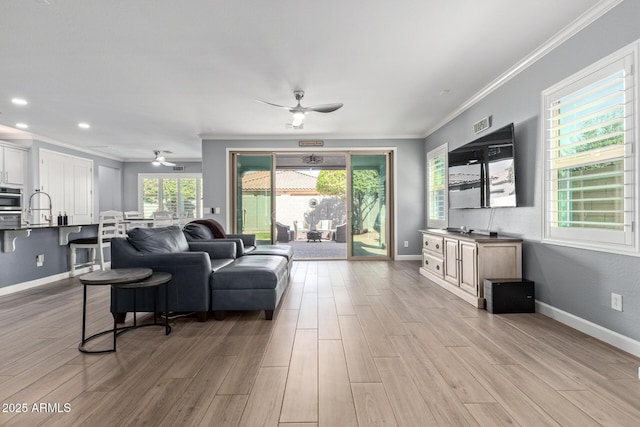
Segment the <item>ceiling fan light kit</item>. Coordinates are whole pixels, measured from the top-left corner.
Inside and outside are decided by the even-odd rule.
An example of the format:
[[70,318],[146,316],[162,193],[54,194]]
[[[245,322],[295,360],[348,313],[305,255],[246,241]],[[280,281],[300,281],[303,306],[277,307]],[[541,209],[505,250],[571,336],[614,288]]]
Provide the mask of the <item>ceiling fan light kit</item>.
[[293,114],[293,118],[292,125],[294,128],[297,127],[301,126],[303,121],[305,117],[305,113],[303,112],[294,112]]
[[314,154],[310,154],[312,155],[307,155],[302,157],[303,164],[316,165],[324,163],[324,157],[322,156],[318,156]]
[[258,100],[258,102],[264,103],[264,104],[286,109],[293,115],[293,119],[291,126],[294,130],[303,129],[303,122],[308,112],[314,112],[327,113],[335,111],[344,105],[341,103],[325,104],[308,107],[303,107],[300,102],[304,96],[304,91],[300,90],[294,90],[294,96],[297,101],[297,105],[293,107],[288,107],[264,101]]

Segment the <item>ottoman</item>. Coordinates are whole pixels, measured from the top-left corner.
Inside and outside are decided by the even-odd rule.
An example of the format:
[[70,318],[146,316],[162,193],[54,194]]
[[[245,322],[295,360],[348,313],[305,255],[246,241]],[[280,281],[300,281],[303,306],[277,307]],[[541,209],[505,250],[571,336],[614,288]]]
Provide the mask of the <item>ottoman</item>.
[[288,265],[286,257],[274,255],[252,255],[238,258],[232,263],[211,274],[210,279],[210,306],[216,320],[223,320],[225,316],[225,311],[241,311],[264,310],[266,320],[272,320],[274,312],[288,284]]
[[288,245],[258,245],[253,251],[244,254],[252,256],[259,255],[275,255],[285,257],[287,263],[288,273],[290,277],[291,273],[294,252],[292,247]]

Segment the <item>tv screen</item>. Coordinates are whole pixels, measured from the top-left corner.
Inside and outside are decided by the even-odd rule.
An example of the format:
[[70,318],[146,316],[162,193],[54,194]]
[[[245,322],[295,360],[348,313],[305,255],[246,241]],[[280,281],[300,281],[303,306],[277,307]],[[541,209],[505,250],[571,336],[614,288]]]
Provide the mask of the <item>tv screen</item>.
[[448,161],[448,174],[449,208],[512,207],[516,207],[516,197],[514,155],[514,126],[511,124],[504,127],[449,152]]

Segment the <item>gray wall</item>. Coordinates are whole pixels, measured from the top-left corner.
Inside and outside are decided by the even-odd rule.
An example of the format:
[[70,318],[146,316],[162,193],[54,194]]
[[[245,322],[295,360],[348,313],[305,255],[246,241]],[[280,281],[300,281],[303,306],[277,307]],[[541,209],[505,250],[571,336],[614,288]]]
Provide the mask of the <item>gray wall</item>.
[[[395,238],[397,255],[416,255],[421,253],[421,245],[420,236],[417,230],[423,227],[424,207],[424,152],[423,141],[418,139],[368,139],[357,140],[324,140],[324,148],[334,148],[339,149],[363,147],[382,147],[397,148],[396,171],[396,204],[397,208],[396,215],[397,233]],[[264,150],[295,149],[306,151],[298,146],[298,139],[293,140],[203,140],[203,149],[204,207],[222,207],[222,214],[212,216],[226,224],[230,214],[226,211],[228,199],[227,175],[227,148]],[[409,242],[409,248],[402,247],[404,240]]]
[[185,170],[182,172],[175,172],[169,167],[160,166],[160,167],[153,166],[150,162],[124,162],[123,167],[123,211],[133,211],[138,210],[138,174],[141,173],[202,173],[202,162],[175,162],[177,166],[184,166]]
[[[552,51],[539,61],[431,135],[426,138],[425,150],[428,151],[448,141],[450,150],[475,139],[472,129],[473,123],[488,115],[494,116],[492,130],[514,121],[516,130],[516,176],[519,207],[494,209],[491,228],[501,233],[522,237],[525,241],[523,248],[523,261],[524,277],[536,281],[536,298],[543,302],[636,340],[640,340],[640,287],[638,281],[640,274],[640,258],[571,248],[541,243],[542,198],[540,114],[541,91],[576,72],[640,38],[640,1],[626,1]],[[492,210],[449,210],[449,227],[466,226],[473,229],[487,229]],[[623,294],[624,313],[610,309],[610,292]]]

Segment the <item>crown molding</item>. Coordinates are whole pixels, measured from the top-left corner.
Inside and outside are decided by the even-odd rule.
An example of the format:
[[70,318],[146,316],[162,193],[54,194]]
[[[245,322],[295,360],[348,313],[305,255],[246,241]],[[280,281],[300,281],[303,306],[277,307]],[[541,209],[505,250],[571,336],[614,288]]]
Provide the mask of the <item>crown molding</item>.
[[420,134],[402,134],[394,135],[390,134],[386,135],[374,134],[315,134],[294,133],[290,134],[281,134],[275,135],[269,134],[247,134],[243,135],[233,134],[203,134],[197,135],[203,140],[249,140],[253,141],[268,140],[278,140],[287,141],[305,139],[342,140],[346,140],[371,139],[375,140],[390,139],[422,139],[425,137]]
[[584,13],[528,55],[482,89],[458,107],[424,134],[423,138],[427,137],[454,119],[462,113],[522,72],[566,41],[624,1],[625,0],[602,0]]

